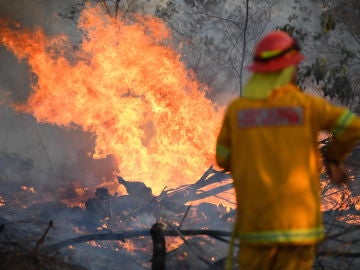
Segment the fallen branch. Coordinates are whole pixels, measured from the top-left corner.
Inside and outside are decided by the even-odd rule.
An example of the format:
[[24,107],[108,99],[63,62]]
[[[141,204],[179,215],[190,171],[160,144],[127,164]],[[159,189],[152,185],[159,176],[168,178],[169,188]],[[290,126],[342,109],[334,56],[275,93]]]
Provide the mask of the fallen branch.
[[36,241],[36,245],[33,252],[34,252],[35,256],[37,254],[39,247],[43,244],[48,233],[50,229],[53,225],[53,221],[49,221],[49,223],[45,231],[41,237],[41,238]]
[[190,243],[184,236],[181,232],[181,231],[176,228],[170,224],[168,224],[172,230],[176,232],[177,234],[182,240],[189,248],[195,255],[199,260],[203,262],[209,266],[213,265],[209,262],[200,254],[198,252]]
[[356,258],[360,258],[360,252],[347,252],[331,251],[325,251],[323,252],[319,252],[315,255],[318,257],[339,257]]
[[211,166],[203,175],[198,181],[193,184],[189,185],[181,186],[176,189],[172,189],[162,192],[161,196],[159,196],[161,200],[168,200],[175,201],[180,204],[185,204],[191,201],[194,201],[208,197],[213,196],[217,194],[230,189],[233,188],[233,184],[228,184],[211,189],[212,190],[204,191],[200,190],[200,189],[210,185],[231,179],[231,175],[224,171],[220,171],[216,170]]
[[[140,231],[131,231],[120,233],[91,234],[73,238],[61,241],[57,243],[51,245],[45,246],[41,249],[56,250],[71,245],[92,241],[114,240],[115,241],[123,241],[126,239],[145,236],[151,236],[150,230],[144,230]],[[184,236],[188,236],[201,235],[208,236],[216,239],[220,237],[230,237],[232,233],[227,231],[209,230],[177,230],[179,231],[171,230],[164,230],[163,233],[164,236],[174,237],[178,236],[179,232]]]

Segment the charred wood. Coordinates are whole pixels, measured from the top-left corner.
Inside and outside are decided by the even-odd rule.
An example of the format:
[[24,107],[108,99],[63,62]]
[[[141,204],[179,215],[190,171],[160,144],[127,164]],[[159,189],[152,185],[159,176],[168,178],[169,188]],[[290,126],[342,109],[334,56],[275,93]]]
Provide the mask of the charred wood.
[[330,251],[325,251],[323,252],[319,252],[316,254],[318,258],[319,257],[337,257],[354,258],[360,258],[360,252],[348,252]]
[[[34,252],[33,245],[33,240],[30,238],[25,240],[23,236],[20,239],[11,237],[6,233],[9,228],[9,224],[8,223],[6,228],[4,224],[1,234],[0,249],[0,269],[25,270],[23,269],[30,270],[46,269],[57,270],[87,270],[80,266],[66,263],[57,254],[50,256],[48,256],[43,253],[38,252]],[[48,226],[41,238],[36,241],[36,249],[40,247],[52,225],[50,221]]]
[[222,186],[206,191],[201,191],[200,189],[215,183],[220,183],[227,180],[231,179],[231,175],[223,171],[215,170],[212,165],[203,175],[198,181],[193,184],[189,185],[181,186],[176,189],[170,189],[163,192],[159,197],[163,200],[168,200],[175,201],[180,204],[185,204],[189,202],[201,199],[215,195],[232,188],[232,184]]
[[[41,249],[45,250],[57,250],[67,246],[92,241],[112,240],[123,241],[126,239],[145,236],[151,236],[150,230],[142,230],[140,231],[131,231],[120,233],[91,234],[77,237],[69,239],[53,244],[45,246]],[[208,236],[213,238],[226,237],[230,237],[232,233],[227,231],[211,230],[181,230],[176,231],[172,230],[164,230],[162,235],[167,236],[174,237],[178,236],[178,231],[184,236],[193,236],[197,235]]]
[[73,265],[68,263],[63,262],[61,258],[54,256],[39,255],[35,257],[30,253],[26,251],[20,250],[8,249],[5,247],[0,247],[0,269],[25,270],[23,269],[30,270],[48,269],[55,270],[88,270],[85,268],[77,265]]
[[187,208],[185,213],[178,227],[178,229],[182,229],[181,228],[188,214],[191,207],[191,206],[190,204]]
[[34,249],[34,254],[36,255],[40,246],[45,242],[45,239],[50,229],[53,225],[53,221],[49,221],[49,223],[45,231],[41,237],[42,238],[40,238],[36,241],[36,245]]
[[222,185],[222,186],[214,188],[208,191],[202,191],[198,192],[195,196],[195,200],[198,200],[213,196],[225,191],[229,190],[233,188],[233,184],[232,183],[230,184]]
[[120,176],[118,176],[118,180],[119,184],[123,185],[126,189],[127,193],[131,196],[147,198],[147,199],[153,197],[151,188],[147,187],[143,182],[134,182],[128,181],[123,178]]
[[181,231],[176,228],[170,224],[169,225],[175,233],[179,234],[178,235],[183,241],[190,249],[196,256],[197,258],[198,259],[208,265],[210,266],[213,265],[209,262],[200,254],[199,253],[187,240],[183,234],[182,235]]
[[166,244],[164,234],[164,228],[167,226],[163,223],[158,221],[152,226],[150,231],[152,240],[153,242],[153,256],[151,260],[152,266],[152,270],[165,270],[166,254]]

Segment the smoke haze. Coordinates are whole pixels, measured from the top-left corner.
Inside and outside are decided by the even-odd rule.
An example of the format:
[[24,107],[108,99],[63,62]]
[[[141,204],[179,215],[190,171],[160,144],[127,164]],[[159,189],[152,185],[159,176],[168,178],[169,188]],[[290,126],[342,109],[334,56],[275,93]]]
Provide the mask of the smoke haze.
[[[0,106],[0,181],[7,183],[17,183],[23,185],[48,185],[54,187],[66,185],[74,181],[82,183],[87,186],[111,179],[116,169],[110,156],[99,160],[94,160],[90,157],[94,150],[94,138],[89,134],[84,132],[79,128],[66,128],[50,125],[37,123],[32,116],[15,112],[9,105],[13,103],[22,103],[26,101],[31,91],[31,83],[36,79],[29,71],[26,61],[20,61],[11,53],[1,46],[0,51],[0,95],[1,99]],[[22,0],[14,1],[0,0],[0,18],[7,18],[17,21],[23,26],[33,29],[40,26],[48,35],[57,35],[63,33],[67,35],[74,45],[80,40],[80,35],[74,21],[61,17],[61,12],[66,13],[72,5],[82,4],[81,1],[34,0],[30,1]]]

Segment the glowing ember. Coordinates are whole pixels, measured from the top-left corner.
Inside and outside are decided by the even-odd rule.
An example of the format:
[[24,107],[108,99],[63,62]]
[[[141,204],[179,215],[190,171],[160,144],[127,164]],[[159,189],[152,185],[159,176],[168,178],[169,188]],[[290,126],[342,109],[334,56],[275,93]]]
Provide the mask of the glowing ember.
[[21,187],[22,190],[30,192],[34,194],[36,193],[36,191],[34,187],[22,186]]
[[108,225],[106,224],[102,224],[101,226],[96,229],[99,231],[100,231],[108,229]]
[[82,196],[82,195],[86,194],[86,193],[88,190],[88,188],[76,188],[75,191],[78,195]]
[[0,195],[0,207],[4,206],[5,205],[6,205],[5,201]]
[[102,248],[102,246],[99,242],[95,241],[89,241],[88,244],[94,247],[97,247]]
[[166,241],[166,248],[167,252],[170,252],[180,247],[184,242],[180,237],[170,237],[172,238],[167,238]]
[[350,224],[354,224],[359,225],[360,223],[360,216],[358,215],[353,214],[349,214],[349,215],[341,217],[338,217],[337,220],[346,222],[346,223]]
[[121,242],[119,241],[118,243],[121,247],[125,249],[130,253],[134,253],[138,248],[134,243],[134,242],[130,240],[126,240]]
[[95,158],[101,158],[111,154],[115,159],[121,175],[128,180],[142,181],[153,188],[154,193],[159,193],[165,186],[172,187],[196,180],[214,160],[215,140],[222,116],[222,109],[217,108],[206,96],[206,87],[199,83],[180,60],[180,56],[170,46],[170,34],[163,22],[156,18],[145,16],[135,15],[133,21],[116,20],[103,13],[99,8],[89,6],[82,12],[79,22],[79,27],[85,36],[79,50],[75,51],[66,36],[48,37],[39,29],[32,31],[0,20],[0,31],[1,43],[21,60],[25,59],[36,78],[32,86],[33,91],[26,104],[13,105],[19,111],[32,114],[40,122],[70,127],[79,126],[85,131],[93,133],[96,139]]

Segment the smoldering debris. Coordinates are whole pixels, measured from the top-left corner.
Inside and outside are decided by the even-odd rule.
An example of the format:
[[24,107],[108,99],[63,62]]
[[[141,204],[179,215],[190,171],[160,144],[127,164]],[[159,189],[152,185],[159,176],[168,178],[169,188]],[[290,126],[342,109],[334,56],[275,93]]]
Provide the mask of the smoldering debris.
[[[218,196],[219,186],[211,186],[216,182],[225,189],[231,180],[225,172],[209,168],[200,179],[193,184],[170,190],[165,190],[159,195],[155,196],[151,193],[151,189],[142,183],[132,183],[119,176],[119,183],[128,187],[128,195],[112,194],[105,188],[97,188],[92,197],[85,201],[82,208],[78,206],[70,206],[57,200],[39,202],[27,205],[19,202],[22,196],[15,199],[18,194],[14,193],[14,197],[1,195],[3,204],[0,208],[1,231],[0,236],[0,249],[2,257],[9,253],[8,259],[0,261],[5,265],[16,267],[21,263],[30,266],[34,261],[38,265],[53,264],[52,269],[114,269],[120,265],[128,269],[140,270],[151,268],[154,243],[151,238],[151,228],[157,224],[161,224],[161,234],[164,236],[159,254],[164,269],[205,270],[223,269],[234,219],[234,208],[205,201],[194,203],[199,196],[203,199],[204,188],[208,188],[205,193]],[[358,233],[359,224],[349,222],[351,216],[358,216],[359,212],[354,206],[355,202],[351,199],[349,191],[340,191],[342,200],[334,209],[324,212],[325,222],[328,238],[319,246],[316,265],[325,270],[328,265],[337,265],[343,269],[356,269],[359,265],[358,254],[359,242]],[[325,192],[323,199],[333,196]],[[166,249],[164,254],[164,244]]]
[[[195,186],[204,188],[209,184],[213,184],[215,178],[220,184],[229,183],[229,175],[210,168],[201,179],[193,184],[169,191],[164,190],[162,194],[155,196],[151,194],[151,189],[142,183],[131,183],[120,177],[120,182],[128,188],[128,195],[110,194],[106,188],[97,188],[92,197],[86,200],[83,208],[76,206],[69,206],[57,200],[42,202],[38,199],[34,203],[25,204],[16,202],[22,198],[22,193],[14,192],[13,196],[7,195],[4,200],[4,204],[0,209],[0,216],[4,217],[1,221],[3,229],[0,235],[0,249],[6,251],[9,244],[19,246],[22,250],[24,260],[37,260],[42,263],[43,258],[54,258],[45,262],[53,262],[55,266],[57,261],[62,261],[91,269],[113,269],[119,265],[126,265],[126,269],[147,269],[151,265],[152,249],[152,244],[150,236],[150,229],[159,219],[165,225],[164,232],[166,236],[166,246],[169,257],[166,261],[166,265],[177,265],[178,259],[185,265],[192,265],[197,264],[190,255],[192,262],[185,262],[187,257],[196,250],[203,249],[205,253],[197,263],[204,266],[195,269],[208,269],[208,264],[200,261],[207,260],[212,265],[214,261],[226,257],[226,239],[230,234],[232,224],[231,219],[221,219],[230,210],[223,206],[203,202],[193,206],[189,206],[175,200],[174,193],[179,199],[181,194],[189,194],[183,190],[193,190],[193,195],[200,191]],[[222,230],[227,230],[224,235],[218,235]],[[215,237],[224,238],[223,241],[215,240]],[[84,258],[92,257],[91,263]],[[182,200],[189,202],[189,196]],[[20,261],[17,257],[12,261]],[[8,267],[10,262],[6,261]],[[20,194],[20,198],[15,197]]]

